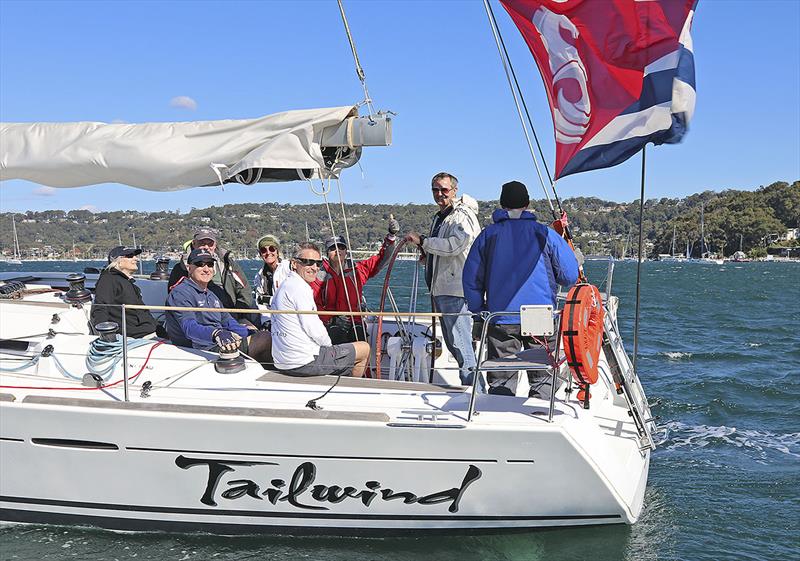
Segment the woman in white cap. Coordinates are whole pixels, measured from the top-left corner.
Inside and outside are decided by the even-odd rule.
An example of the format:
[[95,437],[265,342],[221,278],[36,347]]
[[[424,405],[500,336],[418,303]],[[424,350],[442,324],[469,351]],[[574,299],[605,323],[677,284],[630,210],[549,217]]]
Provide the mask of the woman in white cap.
[[289,262],[282,259],[280,241],[276,236],[269,234],[261,237],[257,243],[257,248],[263,261],[263,266],[258,271],[253,279],[254,293],[256,303],[261,310],[269,309],[271,299],[280,284],[287,277],[289,270]]

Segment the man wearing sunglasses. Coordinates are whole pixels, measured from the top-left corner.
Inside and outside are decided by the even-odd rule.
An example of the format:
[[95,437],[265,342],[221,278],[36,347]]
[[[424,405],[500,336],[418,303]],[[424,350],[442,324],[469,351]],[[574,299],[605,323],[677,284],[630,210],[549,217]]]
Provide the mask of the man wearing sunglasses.
[[[138,256],[142,253],[142,249],[117,246],[110,250],[108,257],[108,265],[101,273],[95,286],[95,293],[94,304],[91,309],[90,322],[92,326],[111,320],[121,326],[122,320],[120,304],[132,304],[143,305],[141,290],[136,285],[133,276],[138,270]],[[126,332],[128,337],[144,337],[155,332],[157,322],[148,310],[126,310]]]
[[[289,262],[282,259],[279,239],[272,235],[264,235],[257,241],[257,247],[263,262],[262,268],[258,270],[253,280],[255,302],[260,310],[269,310],[270,301],[281,282],[285,279],[289,272]],[[269,314],[262,314],[262,323],[268,322]]]
[[[363,290],[365,283],[376,275],[388,261],[391,256],[400,226],[397,220],[390,215],[387,234],[378,252],[371,257],[355,262],[351,259],[345,239],[341,236],[335,236],[326,240],[327,259],[323,264],[319,283],[314,285],[315,299],[319,310],[348,312],[362,310]],[[322,320],[326,325],[333,344],[367,340],[361,316],[343,316],[323,316]]]
[[[227,312],[168,310],[166,316],[166,328],[171,341],[178,346],[190,347],[198,349],[230,353],[239,349],[264,365],[271,363],[270,351],[271,341],[269,333],[264,331],[256,331],[254,326],[241,324]],[[214,254],[204,248],[193,249],[187,258],[187,268],[188,276],[181,279],[170,291],[167,301],[168,306],[196,308],[225,308],[219,297],[210,288],[210,284],[215,274],[216,260]]]
[[477,201],[468,195],[458,196],[458,181],[456,177],[446,172],[435,174],[431,182],[433,199],[440,209],[433,217],[428,236],[409,231],[405,239],[419,246],[426,256],[426,282],[432,295],[435,311],[445,314],[441,319],[443,338],[450,352],[459,364],[462,384],[470,384],[476,362],[472,345],[472,320],[467,307],[462,285],[462,273],[467,256],[473,242],[481,230],[477,215],[478,209]]
[[[350,372],[353,377],[362,377],[367,366],[370,349],[368,343],[361,341],[333,345],[323,322],[316,313],[282,314],[272,316],[272,352],[275,365],[283,373],[294,376],[317,376]],[[319,249],[315,244],[308,242],[299,245],[291,261],[291,270],[286,279],[278,288],[271,302],[271,310],[294,310],[304,312],[317,312],[312,286],[323,263]]]
[[[202,227],[195,231],[188,250],[205,249],[213,255],[216,263],[212,280],[210,287],[224,305],[223,307],[242,309],[242,313],[235,314],[236,319],[260,325],[260,318],[258,314],[244,311],[255,309],[252,291],[243,269],[232,256],[230,251],[218,245],[218,232],[212,228]],[[188,269],[185,258],[175,265],[171,273],[168,285],[170,291],[183,277],[188,276]]]

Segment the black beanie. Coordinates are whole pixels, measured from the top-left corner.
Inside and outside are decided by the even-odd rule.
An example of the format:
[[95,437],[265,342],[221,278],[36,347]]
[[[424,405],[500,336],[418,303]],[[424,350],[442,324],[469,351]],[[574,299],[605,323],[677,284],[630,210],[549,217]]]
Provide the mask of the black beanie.
[[503,185],[500,198],[500,206],[507,209],[517,209],[526,207],[529,205],[530,201],[526,186],[522,183],[517,181],[511,181]]

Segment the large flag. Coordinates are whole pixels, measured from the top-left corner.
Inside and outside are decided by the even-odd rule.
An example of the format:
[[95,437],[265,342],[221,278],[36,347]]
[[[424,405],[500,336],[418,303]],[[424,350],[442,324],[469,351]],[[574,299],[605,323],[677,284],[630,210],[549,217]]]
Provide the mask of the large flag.
[[679,142],[685,133],[695,105],[694,63],[690,30],[696,0],[501,0],[529,46],[545,83],[554,122],[556,145],[556,178],[580,172],[617,165],[636,153],[648,142],[656,144]]

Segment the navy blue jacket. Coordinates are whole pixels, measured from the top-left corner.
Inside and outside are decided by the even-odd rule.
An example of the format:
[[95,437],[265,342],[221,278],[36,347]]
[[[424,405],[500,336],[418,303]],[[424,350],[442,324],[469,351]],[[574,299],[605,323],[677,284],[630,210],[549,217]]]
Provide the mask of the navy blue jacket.
[[[239,323],[227,312],[199,312],[173,311],[166,312],[166,329],[171,341],[177,345],[207,350],[215,345],[211,335],[216,329],[225,328],[236,333],[246,339],[249,332],[246,326]],[[224,307],[216,294],[208,289],[204,290],[188,277],[184,277],[170,292],[167,301],[167,306],[220,308]]]
[[[578,264],[574,253],[565,240],[552,229],[538,222],[531,212],[523,211],[519,219],[511,219],[506,209],[496,209],[492,216],[494,223],[486,227],[479,235],[473,244],[464,267],[462,279],[465,296],[469,310],[474,313],[482,311],[519,311],[521,305],[541,305],[552,304],[555,309],[558,285],[570,286],[576,282],[578,277]],[[519,324],[519,316],[506,316],[497,318],[497,323]]]

